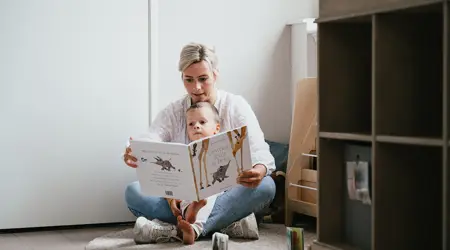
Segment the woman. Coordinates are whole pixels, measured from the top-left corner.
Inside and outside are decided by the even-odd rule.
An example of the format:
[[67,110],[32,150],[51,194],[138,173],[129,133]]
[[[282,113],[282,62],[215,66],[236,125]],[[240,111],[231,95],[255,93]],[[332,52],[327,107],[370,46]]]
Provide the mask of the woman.
[[[159,141],[189,143],[186,131],[185,113],[191,103],[202,102],[211,102],[219,111],[222,131],[242,126],[247,124],[250,147],[252,154],[252,168],[244,172],[242,176],[237,181],[240,185],[229,190],[218,197],[204,228],[202,235],[206,235],[221,230],[233,237],[251,237],[241,228],[246,228],[243,223],[256,223],[252,213],[260,211],[271,203],[275,195],[275,184],[270,175],[275,168],[275,163],[253,110],[244,98],[215,88],[218,75],[218,61],[214,51],[202,44],[192,43],[185,46],[180,53],[179,70],[187,93],[186,97],[170,104],[160,112],[152,123],[148,132],[144,137]],[[176,200],[171,200],[169,205],[165,198],[143,196],[140,192],[139,182],[133,182],[127,186],[125,194],[126,202],[131,212],[136,216],[144,216],[155,221],[149,221],[151,229],[146,232],[154,232],[155,235],[143,235],[150,242],[165,237],[169,238],[174,236],[173,231],[174,227],[169,224],[177,225],[176,215],[179,214],[178,204]],[[136,158],[132,156],[131,149],[127,148],[124,155],[124,160],[127,165],[136,168]],[[168,223],[156,223],[162,221]]]

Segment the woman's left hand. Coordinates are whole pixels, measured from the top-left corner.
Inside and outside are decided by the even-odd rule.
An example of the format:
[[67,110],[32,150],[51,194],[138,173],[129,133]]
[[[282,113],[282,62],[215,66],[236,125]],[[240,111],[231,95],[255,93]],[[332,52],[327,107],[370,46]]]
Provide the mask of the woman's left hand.
[[266,168],[264,165],[258,164],[251,169],[245,171],[240,174],[237,179],[237,183],[249,188],[255,188],[259,185],[266,174]]

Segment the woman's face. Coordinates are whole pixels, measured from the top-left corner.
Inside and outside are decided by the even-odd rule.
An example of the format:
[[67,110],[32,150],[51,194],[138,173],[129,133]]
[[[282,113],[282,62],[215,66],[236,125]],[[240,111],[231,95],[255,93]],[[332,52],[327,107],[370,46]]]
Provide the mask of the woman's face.
[[213,103],[215,100],[215,93],[214,86],[216,78],[216,74],[212,71],[209,65],[206,61],[200,61],[202,62],[195,63],[186,68],[186,69],[183,73],[183,81],[187,92],[191,97],[193,103],[206,101]]

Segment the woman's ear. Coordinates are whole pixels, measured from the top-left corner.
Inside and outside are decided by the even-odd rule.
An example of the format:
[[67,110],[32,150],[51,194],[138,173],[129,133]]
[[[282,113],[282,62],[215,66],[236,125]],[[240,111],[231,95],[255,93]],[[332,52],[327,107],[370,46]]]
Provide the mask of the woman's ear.
[[220,131],[220,124],[217,124],[216,127],[216,133]]
[[214,69],[213,71],[213,75],[214,81],[216,81],[218,77],[219,73],[219,70],[218,69]]

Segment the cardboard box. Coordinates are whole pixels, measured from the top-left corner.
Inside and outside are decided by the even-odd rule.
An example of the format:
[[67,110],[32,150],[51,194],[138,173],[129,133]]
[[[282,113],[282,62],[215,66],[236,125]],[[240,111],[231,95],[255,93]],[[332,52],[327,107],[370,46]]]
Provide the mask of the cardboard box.
[[286,176],[287,192],[286,196],[288,206],[287,211],[295,211],[316,217],[317,215],[317,190],[306,189],[290,185],[290,183],[309,187],[313,188],[317,188],[317,171],[310,168],[314,157],[304,156],[304,155],[316,150],[318,101],[317,96],[317,78],[305,78],[298,83],[296,89],[292,120],[287,170]]

